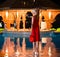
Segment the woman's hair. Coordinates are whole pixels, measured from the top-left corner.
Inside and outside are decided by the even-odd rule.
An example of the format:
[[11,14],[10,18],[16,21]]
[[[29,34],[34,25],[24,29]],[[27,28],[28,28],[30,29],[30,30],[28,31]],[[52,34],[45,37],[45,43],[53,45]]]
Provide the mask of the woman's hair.
[[38,13],[35,15],[38,20],[39,18],[39,9],[34,10]]

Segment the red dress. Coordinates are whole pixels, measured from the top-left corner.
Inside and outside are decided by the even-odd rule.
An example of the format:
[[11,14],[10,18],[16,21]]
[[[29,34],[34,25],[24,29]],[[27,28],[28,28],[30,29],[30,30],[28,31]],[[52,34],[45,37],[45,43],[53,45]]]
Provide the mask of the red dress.
[[40,41],[40,36],[39,25],[39,19],[36,18],[36,16],[34,16],[33,19],[32,31],[30,37],[30,42],[33,42]]

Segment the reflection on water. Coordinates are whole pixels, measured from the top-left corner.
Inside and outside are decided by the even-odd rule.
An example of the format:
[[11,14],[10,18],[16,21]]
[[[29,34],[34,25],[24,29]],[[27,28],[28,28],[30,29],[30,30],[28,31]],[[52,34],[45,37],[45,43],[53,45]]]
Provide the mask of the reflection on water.
[[[21,47],[20,42],[21,41],[20,38],[16,38],[14,42],[14,39],[10,39],[10,37],[6,38],[5,39],[2,50],[5,54],[4,57],[57,57],[56,54],[57,56],[56,51],[56,49],[54,43],[50,41],[52,40],[49,38],[48,37],[47,42],[45,46],[43,47],[42,48],[42,44],[43,43],[39,42],[39,52],[37,54],[36,50],[33,54],[33,46],[31,49],[27,49],[26,46],[26,40],[27,39],[23,38],[21,43],[22,45]],[[39,55],[39,56],[36,55],[40,54]],[[15,42],[17,43],[14,43]]]

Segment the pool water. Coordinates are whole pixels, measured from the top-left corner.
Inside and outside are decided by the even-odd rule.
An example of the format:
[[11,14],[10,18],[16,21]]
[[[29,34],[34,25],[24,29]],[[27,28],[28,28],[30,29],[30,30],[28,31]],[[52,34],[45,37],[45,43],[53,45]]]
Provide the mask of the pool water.
[[[51,37],[52,38],[52,42],[55,44],[56,48],[60,48],[60,33],[55,33],[50,31],[48,32],[40,32],[40,37],[42,40],[42,37]],[[5,37],[6,35],[8,39],[9,34],[10,35],[11,37],[11,41],[15,41],[14,42],[16,46],[16,41],[18,37],[15,37],[11,36],[12,34],[14,33],[10,34],[11,33],[7,34],[9,33],[5,33],[5,35],[3,36],[4,33],[0,33],[0,49],[2,49],[4,43]],[[19,35],[19,33],[17,36],[22,36],[18,38],[20,38],[20,46],[22,46],[22,42],[24,36],[25,38],[26,44],[26,48],[32,48],[32,44],[29,40],[28,34],[30,33],[27,33],[27,35],[22,35],[25,33]],[[45,44],[42,44],[43,47]],[[17,35],[13,35],[15,36]]]
[[2,33],[0,33],[0,49],[2,49],[4,42],[4,36],[3,38]]
[[[30,39],[26,37],[25,39],[26,47],[27,48],[32,48],[32,43],[28,40]],[[23,38],[20,37],[20,46],[22,46]],[[11,39],[14,41],[15,45],[17,44],[17,40],[16,42],[17,38],[13,38],[15,39]]]
[[[26,48],[32,48],[32,44],[29,40],[29,38],[25,38],[26,46]],[[3,34],[0,34],[0,49],[2,49],[4,42],[5,38],[1,35]],[[11,42],[12,40],[16,46],[17,43],[17,38],[11,38]],[[20,36],[20,46],[22,46],[23,37],[22,39]]]

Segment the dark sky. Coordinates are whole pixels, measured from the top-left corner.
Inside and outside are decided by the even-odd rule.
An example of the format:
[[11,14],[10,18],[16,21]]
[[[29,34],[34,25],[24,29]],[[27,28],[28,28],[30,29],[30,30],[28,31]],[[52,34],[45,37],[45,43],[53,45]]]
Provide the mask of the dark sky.
[[[60,5],[60,2],[57,0],[50,0],[59,5]],[[7,0],[0,0],[0,4],[6,1]],[[24,0],[26,1],[28,0]]]
[[[60,4],[59,0],[49,0],[51,1],[58,5],[59,7],[60,5]],[[2,3],[9,0],[0,0],[0,4],[4,4]],[[28,1],[26,0],[20,0],[23,1]],[[40,0],[35,0],[38,1]],[[42,0],[44,1],[46,0]],[[32,0],[30,0],[30,1],[31,1]]]
[[60,6],[60,1],[58,0],[50,0],[52,1],[58,5]]
[[1,4],[7,0],[0,0],[0,4]]

